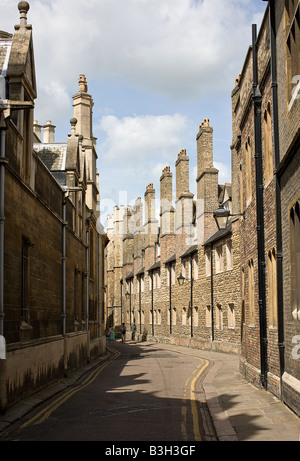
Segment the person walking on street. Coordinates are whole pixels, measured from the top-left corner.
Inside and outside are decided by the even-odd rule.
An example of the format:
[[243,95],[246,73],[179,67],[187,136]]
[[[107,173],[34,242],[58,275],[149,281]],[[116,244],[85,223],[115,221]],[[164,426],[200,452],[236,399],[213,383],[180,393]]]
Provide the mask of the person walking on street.
[[122,343],[125,343],[126,337],[126,328],[125,323],[122,323],[121,330]]
[[134,340],[135,340],[136,327],[135,322],[131,325],[131,331],[132,335],[131,339]]
[[112,343],[110,342],[115,342],[115,333],[113,327],[111,326],[108,333],[109,342]]

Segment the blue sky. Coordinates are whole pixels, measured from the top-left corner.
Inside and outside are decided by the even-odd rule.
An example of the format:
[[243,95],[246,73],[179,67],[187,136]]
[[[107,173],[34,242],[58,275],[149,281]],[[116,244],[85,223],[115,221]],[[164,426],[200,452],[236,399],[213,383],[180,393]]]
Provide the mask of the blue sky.
[[[259,27],[268,2],[260,0],[85,0],[31,0],[28,21],[33,27],[38,93],[34,118],[42,125],[49,119],[56,127],[56,142],[66,141],[72,115],[72,95],[78,91],[78,75],[86,74],[88,89],[94,100],[94,124],[93,133],[97,140],[98,164],[103,214],[112,206],[132,204],[138,196],[143,197],[147,185],[152,182],[159,198],[159,180],[163,167],[170,165],[175,184],[175,162],[178,154],[184,147],[190,159],[190,190],[195,193],[196,135],[203,118],[209,118],[214,130],[214,162],[219,171],[219,183],[230,182],[231,106],[231,94],[235,80],[242,68],[251,39],[251,24],[256,23]],[[18,1],[1,0],[0,29],[10,32],[19,21]]]

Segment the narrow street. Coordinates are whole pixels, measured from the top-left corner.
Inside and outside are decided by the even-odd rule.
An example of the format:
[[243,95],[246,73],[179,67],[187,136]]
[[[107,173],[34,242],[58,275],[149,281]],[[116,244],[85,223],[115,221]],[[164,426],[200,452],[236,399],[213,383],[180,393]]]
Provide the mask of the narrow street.
[[176,441],[197,442],[195,441],[217,440],[210,419],[201,385],[202,380],[210,365],[209,361],[189,354],[166,350],[155,344],[130,342],[125,344],[115,342],[107,345],[110,355],[108,360],[92,370],[72,386],[32,412],[23,420],[14,425],[4,435],[2,440],[27,441]]

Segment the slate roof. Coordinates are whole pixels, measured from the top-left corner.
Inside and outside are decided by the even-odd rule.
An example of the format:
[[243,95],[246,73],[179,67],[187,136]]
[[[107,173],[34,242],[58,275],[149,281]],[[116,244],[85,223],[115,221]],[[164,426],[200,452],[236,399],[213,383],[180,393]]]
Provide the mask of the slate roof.
[[67,143],[56,143],[52,144],[34,143],[34,150],[38,156],[46,166],[51,172],[58,171],[65,171],[66,165]]

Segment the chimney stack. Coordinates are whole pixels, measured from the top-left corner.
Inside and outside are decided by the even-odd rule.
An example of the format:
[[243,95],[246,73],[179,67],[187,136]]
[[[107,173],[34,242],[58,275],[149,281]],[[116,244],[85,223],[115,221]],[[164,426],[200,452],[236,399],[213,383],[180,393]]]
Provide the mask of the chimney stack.
[[46,125],[43,126],[43,143],[54,143],[55,141],[55,128],[56,128],[52,123],[51,121],[47,121]]

